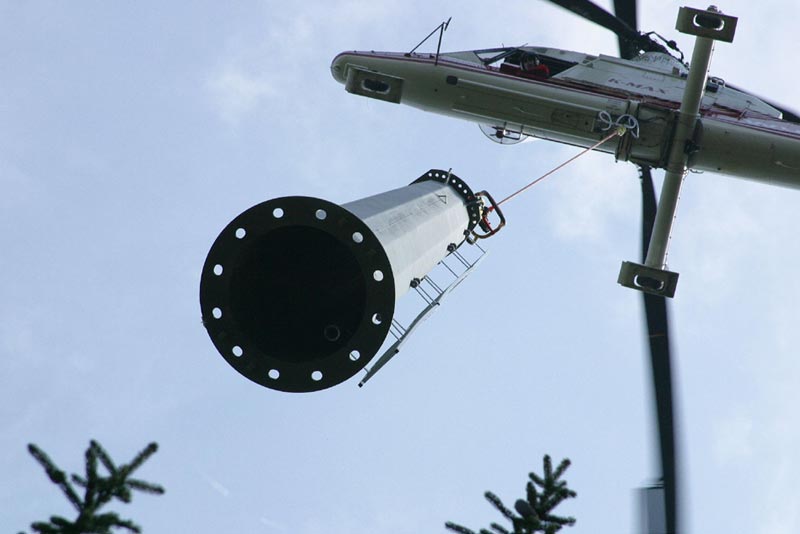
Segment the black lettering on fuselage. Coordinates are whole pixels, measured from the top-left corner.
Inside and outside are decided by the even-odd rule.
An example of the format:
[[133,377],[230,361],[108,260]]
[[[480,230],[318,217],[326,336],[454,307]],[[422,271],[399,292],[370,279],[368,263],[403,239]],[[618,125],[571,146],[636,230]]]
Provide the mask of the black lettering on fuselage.
[[642,84],[638,84],[633,82],[610,78],[607,83],[619,85],[636,89],[653,93],[658,93],[666,95],[666,91],[661,88]]

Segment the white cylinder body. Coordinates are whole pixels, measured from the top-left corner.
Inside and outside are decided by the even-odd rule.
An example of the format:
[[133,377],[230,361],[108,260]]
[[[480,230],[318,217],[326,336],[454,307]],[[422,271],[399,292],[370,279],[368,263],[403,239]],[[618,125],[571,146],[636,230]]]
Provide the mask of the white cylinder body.
[[457,246],[464,240],[469,223],[469,217],[464,200],[451,185],[433,181],[424,181],[342,205],[346,209],[361,219],[374,233],[382,245],[390,262],[395,283],[395,295],[397,299],[408,290],[413,280],[422,278],[448,254],[448,247]]
[[480,211],[473,192],[459,178],[447,172],[432,170],[410,185],[342,205],[311,197],[281,197],[257,204],[232,220],[216,239],[206,259],[201,278],[200,298],[203,322],[214,345],[227,362],[248,379],[272,389],[296,392],[316,391],[341,383],[363,368],[379,350],[390,329],[397,299],[464,241],[466,234],[477,224]]

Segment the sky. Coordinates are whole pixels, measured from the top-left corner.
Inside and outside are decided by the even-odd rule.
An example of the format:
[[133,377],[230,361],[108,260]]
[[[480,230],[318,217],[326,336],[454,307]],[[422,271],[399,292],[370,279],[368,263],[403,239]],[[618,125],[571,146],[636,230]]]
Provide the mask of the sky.
[[[304,534],[445,532],[445,520],[478,529],[501,517],[481,496],[490,489],[510,505],[523,494],[528,471],[540,471],[542,455],[572,459],[566,478],[579,495],[559,510],[578,519],[570,534],[637,532],[635,488],[652,483],[658,472],[641,296],[615,283],[621,261],[638,259],[640,199],[636,169],[603,154],[589,154],[507,206],[508,227],[487,243],[490,254],[410,340],[401,353],[361,390],[356,379],[314,394],[289,394],[262,388],[239,375],[217,354],[201,323],[198,295],[201,266],[214,239],[229,220],[256,203],[284,195],[307,195],[343,203],[408,184],[430,168],[450,168],[470,185],[501,198],[577,153],[574,148],[537,141],[506,147],[489,142],[473,124],[350,95],[330,76],[329,62],[344,49],[408,51],[443,20],[453,17],[441,49],[449,51],[526,44],[616,55],[615,36],[543,1],[473,2],[314,0],[303,2],[28,2],[0,1],[0,528],[15,533],[52,514],[74,517],[66,501],[27,452],[27,443],[37,443],[65,470],[80,473],[89,439],[98,439],[118,462],[128,461],[151,440],[161,447],[138,474],[167,488],[165,496],[136,495],[132,504],[113,507],[149,532]],[[677,293],[670,305],[686,532],[794,533],[800,531],[800,441],[796,312],[800,286],[793,272],[800,259],[797,191],[706,173],[686,177],[669,256],[670,269],[681,273]],[[800,75],[787,62],[800,43],[794,24],[800,10],[793,2],[735,0],[719,6],[740,19],[735,42],[717,45],[710,73],[794,108]],[[688,56],[693,42],[673,29],[679,2],[640,2],[639,27],[675,39]]]

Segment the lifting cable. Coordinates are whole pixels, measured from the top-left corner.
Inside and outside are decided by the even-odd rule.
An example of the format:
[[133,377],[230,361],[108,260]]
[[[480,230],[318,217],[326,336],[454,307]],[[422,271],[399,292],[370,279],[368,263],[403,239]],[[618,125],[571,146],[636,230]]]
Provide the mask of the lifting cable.
[[[480,228],[486,232],[481,234],[472,229],[467,236],[467,241],[473,245],[478,239],[484,239],[495,235],[505,224],[505,218],[499,206],[517,196],[575,160],[617,136],[621,137],[629,132],[633,138],[639,138],[639,124],[636,118],[628,114],[621,115],[615,121],[610,113],[602,110],[598,115],[598,120],[601,124],[600,132],[611,131],[606,136],[596,143],[539,177],[505,198],[497,202],[485,191],[476,194],[476,196],[486,198],[491,204],[486,207],[482,198],[480,202],[483,207],[481,213]],[[489,219],[489,215],[494,211],[501,221],[495,228]]]
[[602,131],[613,130],[608,135],[599,141],[531,182],[515,192],[486,209],[487,212],[494,211],[496,207],[510,200],[582,156],[617,136],[622,136],[629,132],[634,138],[639,138],[639,125],[637,119],[630,115],[621,115],[615,122],[607,111],[601,111],[598,116],[599,120],[604,123]]

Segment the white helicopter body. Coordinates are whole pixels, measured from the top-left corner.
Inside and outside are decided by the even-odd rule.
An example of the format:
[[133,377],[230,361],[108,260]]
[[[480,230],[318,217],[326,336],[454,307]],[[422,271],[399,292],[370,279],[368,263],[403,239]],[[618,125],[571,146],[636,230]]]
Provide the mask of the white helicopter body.
[[[606,136],[612,119],[629,116],[638,124],[638,137],[629,135],[607,141],[597,149],[614,155],[617,159],[664,169],[689,69],[672,55],[648,51],[631,60],[541,47],[514,47],[436,54],[360,51],[344,52],[334,58],[331,68],[334,78],[345,85],[348,92],[475,122],[495,141],[509,143],[529,136],[584,147],[591,147]],[[800,187],[800,124],[763,100],[727,85],[720,78],[710,78],[701,104],[699,121],[690,140],[688,169],[698,171],[708,171],[796,188]],[[533,75],[522,68],[524,58],[533,56],[548,68],[548,76]]]

